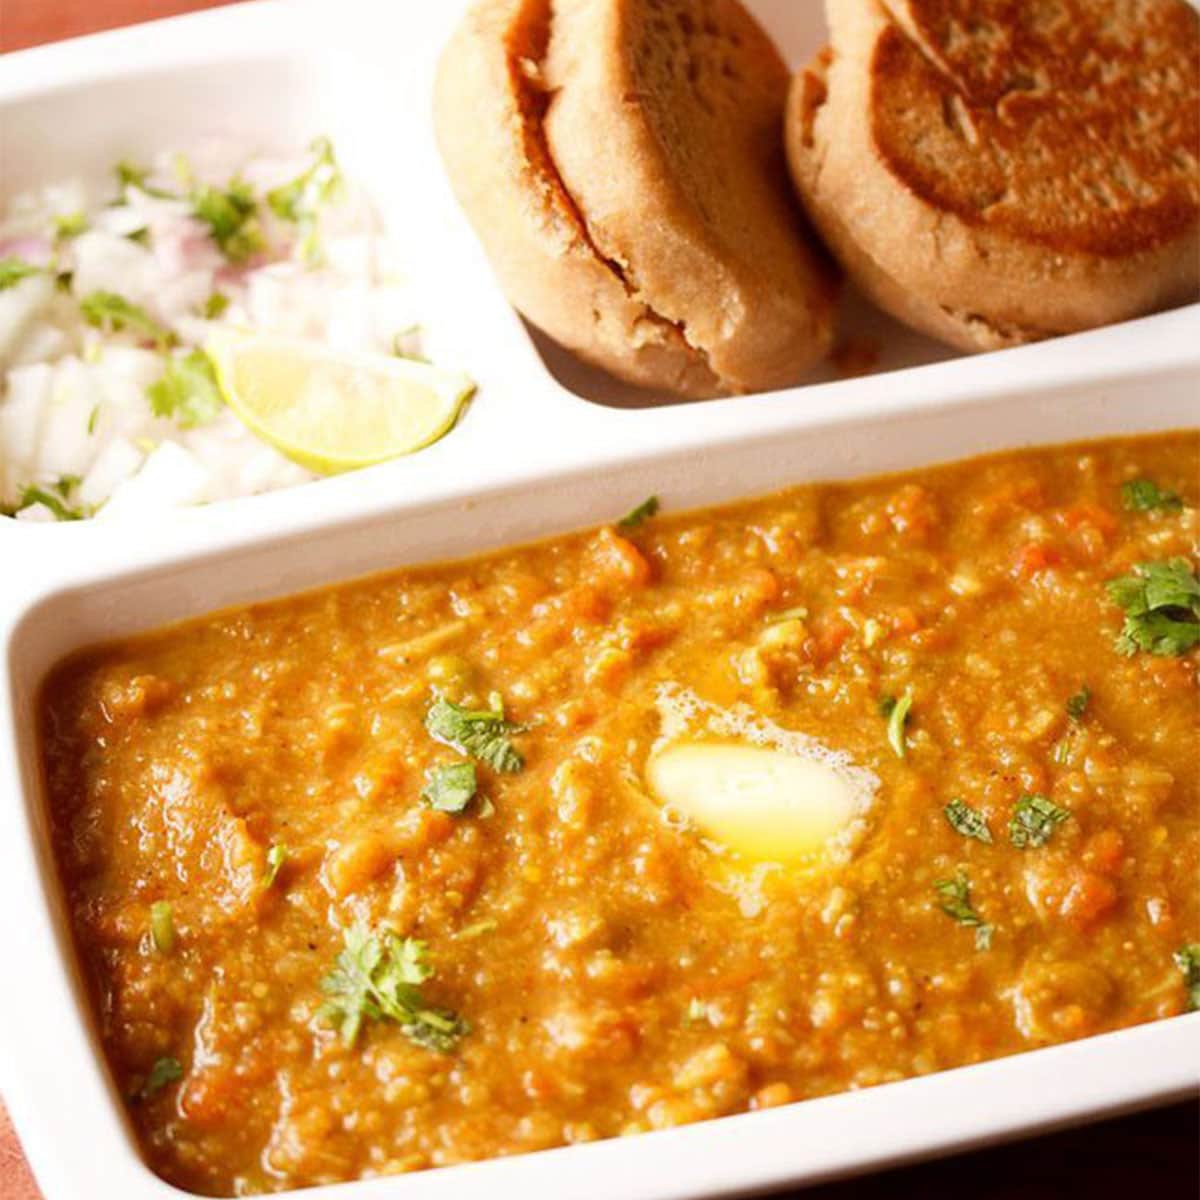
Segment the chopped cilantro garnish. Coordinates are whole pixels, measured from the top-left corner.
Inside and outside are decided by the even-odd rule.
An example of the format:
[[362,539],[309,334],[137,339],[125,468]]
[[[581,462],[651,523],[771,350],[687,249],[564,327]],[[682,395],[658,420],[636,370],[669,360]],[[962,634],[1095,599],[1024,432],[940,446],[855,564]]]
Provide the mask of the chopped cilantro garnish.
[[944,812],[951,826],[962,836],[975,839],[990,845],[993,839],[985,817],[960,799],[951,800],[944,808]]
[[650,496],[618,521],[618,528],[629,530],[637,528],[650,519],[657,515],[661,508],[660,499],[656,496]]
[[477,786],[476,768],[472,761],[438,766],[429,772],[427,784],[421,793],[422,799],[429,807],[438,811],[457,814],[464,811],[476,794]]
[[281,869],[288,857],[288,852],[286,846],[279,844],[272,844],[268,849],[266,855],[266,865],[262,880],[264,888],[271,888],[275,883]]
[[316,216],[318,210],[333,197],[342,181],[331,141],[326,137],[319,137],[312,142],[310,148],[315,157],[313,163],[295,179],[268,192],[267,201],[273,212],[283,220],[293,223],[299,223]]
[[60,214],[54,218],[54,234],[55,240],[69,240],[78,236],[89,227],[85,212],[79,211],[68,214]]
[[43,268],[26,262],[19,258],[10,256],[0,259],[0,291],[7,290],[28,277],[42,273]]
[[1046,796],[1039,794],[1023,794],[1018,799],[1009,824],[1010,843],[1019,848],[1040,848],[1049,841],[1056,827],[1066,821],[1070,815],[1069,811],[1056,805]]
[[87,424],[87,432],[89,436],[94,435],[95,433],[100,412],[100,404],[95,404],[90,412]]
[[913,701],[912,689],[908,688],[902,697],[884,696],[879,703],[879,713],[887,718],[887,740],[898,758],[905,759],[907,752],[906,725]]
[[1187,991],[1187,1011],[1200,1011],[1200,943],[1191,943],[1183,946],[1173,954],[1174,961],[1184,978],[1184,984]]
[[14,511],[18,511],[39,504],[48,509],[58,521],[65,522],[84,520],[90,515],[85,507],[69,503],[70,494],[80,481],[77,476],[65,476],[47,487],[36,485],[28,485],[21,489],[20,497]]
[[123,189],[127,186],[143,187],[149,171],[127,160],[120,160],[114,168],[119,185]]
[[176,937],[173,918],[173,907],[169,901],[157,901],[150,906],[150,929],[152,942],[155,949],[161,953],[170,953],[176,942]]
[[144,227],[134,230],[124,235],[126,239],[147,249],[150,244],[150,232],[149,227]]
[[194,215],[208,226],[211,237],[223,254],[233,263],[244,263],[264,247],[265,243],[258,219],[258,204],[250,187],[246,182],[235,177],[224,191],[211,186],[204,186],[195,190],[191,197]]
[[317,238],[317,223],[321,209],[335,197],[343,182],[331,141],[324,136],[313,141],[310,147],[315,159],[308,168],[292,181],[268,192],[266,198],[268,206],[281,220],[298,225],[302,231],[301,250],[303,258],[310,263],[316,262],[320,256]]
[[218,386],[214,369],[207,355],[201,350],[194,350],[185,355],[168,357],[161,378],[146,389],[153,415],[173,420],[182,428],[191,428],[211,422],[219,415],[224,403]]
[[127,160],[122,160],[116,164],[114,169],[122,195],[127,186],[133,186],[150,196],[161,199],[180,199],[175,193],[149,185],[147,181],[151,171]]
[[203,314],[206,319],[215,320],[221,317],[228,308],[230,303],[229,297],[220,291],[214,291],[208,298],[204,305]]
[[496,700],[490,710],[470,710],[440,697],[430,707],[425,720],[426,729],[436,740],[486,764],[495,770],[508,773],[521,771],[525,760],[512,744],[510,735],[524,732],[524,727],[505,719],[501,705]]
[[183,1076],[183,1069],[178,1060],[172,1057],[166,1056],[157,1059],[152,1066],[138,1095],[143,1099],[147,1099],[153,1096],[168,1084],[179,1081]]
[[410,1039],[427,1048],[447,1052],[468,1029],[454,1013],[426,1005],[419,986],[434,976],[428,961],[425,943],[400,936],[386,928],[375,934],[359,923],[344,933],[344,949],[339,953],[333,971],[322,979],[320,986],[327,998],[318,1015],[337,1026],[346,1045],[354,1045],[364,1019],[396,1021]]
[[1110,598],[1126,612],[1124,624],[1114,648],[1122,655],[1131,656],[1139,650],[1162,656],[1180,656],[1200,643],[1200,585],[1195,570],[1185,557],[1177,557],[1166,561],[1137,563],[1132,574],[1109,581],[1107,588]]
[[954,878],[935,881],[934,888],[939,897],[939,909],[963,926],[974,928],[976,948],[982,950],[990,948],[994,927],[984,921],[971,902],[970,883],[966,873],[960,869]]
[[1086,713],[1091,700],[1091,693],[1089,688],[1085,685],[1067,700],[1065,707],[1069,717],[1074,721],[1078,722],[1082,720]]
[[107,291],[94,291],[80,301],[80,310],[85,320],[91,325],[106,331],[118,331],[128,329],[154,341],[161,350],[174,342],[173,334],[157,322],[141,307],[132,303],[118,294]]
[[1175,512],[1183,508],[1182,498],[1175,491],[1163,491],[1152,479],[1140,478],[1122,484],[1121,489],[1122,502],[1126,510],[1133,512],[1144,512],[1156,510]]

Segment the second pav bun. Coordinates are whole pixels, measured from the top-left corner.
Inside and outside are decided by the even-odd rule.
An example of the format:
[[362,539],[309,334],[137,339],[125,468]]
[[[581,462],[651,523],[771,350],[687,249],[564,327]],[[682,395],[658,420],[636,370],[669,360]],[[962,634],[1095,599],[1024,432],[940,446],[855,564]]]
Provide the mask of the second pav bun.
[[1194,299],[1200,290],[1200,17],[1185,0],[1056,0],[1055,5],[978,0],[961,7],[938,0],[825,0],[833,44],[797,77],[790,96],[786,133],[791,167],[808,213],[847,273],[877,304],[913,327],[965,350],[990,350],[1116,322]]
[[807,231],[789,184],[780,134],[790,75],[767,35],[735,0],[479,0],[443,54],[435,94],[435,127],[451,182],[511,301],[530,321],[585,359],[630,382],[691,397],[766,390],[792,384],[827,353],[833,338],[835,270]]

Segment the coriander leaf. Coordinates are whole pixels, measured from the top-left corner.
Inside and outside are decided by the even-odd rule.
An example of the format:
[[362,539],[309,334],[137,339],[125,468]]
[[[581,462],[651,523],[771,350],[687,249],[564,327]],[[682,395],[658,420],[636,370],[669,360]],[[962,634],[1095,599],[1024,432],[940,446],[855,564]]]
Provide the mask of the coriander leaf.
[[1146,512],[1156,510],[1176,512],[1183,508],[1182,498],[1175,491],[1162,491],[1155,482],[1146,478],[1139,478],[1122,484],[1121,489],[1122,502],[1126,510],[1134,512]]
[[1085,685],[1067,700],[1065,707],[1069,717],[1076,722],[1082,721],[1088,709],[1091,699],[1090,689]]
[[293,223],[299,223],[315,217],[319,209],[333,197],[343,183],[331,140],[326,137],[319,137],[312,142],[310,148],[315,157],[313,163],[295,179],[268,192],[267,203],[280,219]]
[[0,291],[7,290],[28,277],[42,273],[43,268],[26,262],[19,258],[10,256],[0,259]]
[[123,190],[127,185],[142,188],[149,173],[148,169],[140,167],[128,160],[120,160],[114,168],[119,185]]
[[58,521],[67,522],[83,520],[90,515],[87,509],[67,503],[67,492],[62,490],[64,480],[60,480],[57,485],[50,485],[50,489],[34,485],[27,485],[22,489],[14,512],[39,504],[50,510]]
[[310,148],[315,157],[311,165],[295,179],[268,192],[267,204],[279,219],[298,225],[301,232],[300,250],[305,261],[314,266],[321,257],[317,234],[318,221],[321,209],[333,199],[344,185],[331,141],[324,136],[314,140]]
[[126,329],[136,332],[153,341],[163,350],[174,342],[174,334],[154,320],[145,310],[116,293],[105,291],[94,291],[80,301],[81,314],[88,324],[106,331],[118,331]]
[[1115,643],[1117,652],[1128,657],[1140,650],[1157,655],[1181,655],[1200,643],[1200,583],[1193,568],[1186,558],[1178,557],[1166,561],[1135,564],[1134,573],[1109,581],[1106,586],[1110,598],[1125,611],[1124,625]]
[[383,956],[382,944],[362,925],[356,925],[344,933],[344,949],[339,953],[333,970],[320,981],[320,989],[328,998],[319,1011],[320,1018],[337,1026],[345,1043],[350,1046],[356,1041],[363,1019],[380,1020],[383,1014],[373,997],[372,978]]
[[981,950],[990,949],[994,928],[982,918],[972,905],[969,880],[965,872],[960,869],[954,878],[935,881],[934,888],[939,897],[938,907],[961,925],[975,929],[975,947]]
[[346,1045],[354,1045],[364,1019],[397,1021],[405,1035],[418,1044],[442,1052],[452,1049],[458,1038],[467,1032],[467,1026],[452,1012],[426,1005],[419,986],[432,978],[434,972],[428,961],[426,944],[410,938],[401,939],[388,928],[375,934],[361,923],[344,932],[344,948],[339,954],[333,971],[321,981],[321,990],[328,998],[320,1011],[321,1018],[337,1026]]
[[272,844],[268,849],[266,856],[266,867],[263,874],[262,881],[264,888],[271,888],[277,880],[280,871],[288,856],[287,848],[281,844]]
[[173,907],[168,901],[157,901],[150,906],[150,924],[151,938],[155,949],[161,953],[171,953],[176,943],[176,937],[173,919]]
[[185,355],[168,357],[161,378],[146,389],[153,415],[173,420],[182,428],[186,429],[209,423],[218,416],[224,404],[211,361],[202,350],[194,350]]
[[68,214],[62,214],[55,217],[54,222],[54,234],[55,240],[69,240],[78,236],[88,228],[88,223],[86,215],[82,210]]
[[524,732],[525,727],[505,719],[502,709],[471,710],[438,697],[428,711],[425,721],[426,730],[438,741],[501,772],[510,773],[521,771],[525,760],[512,744],[510,735]]
[[1147,651],[1159,656],[1182,656],[1200,642],[1200,623],[1180,620],[1173,616],[1157,613],[1147,615],[1132,623],[1128,621],[1116,644],[1117,651],[1126,656],[1131,656],[1139,650]]
[[170,1083],[176,1082],[183,1077],[183,1069],[178,1060],[172,1057],[165,1056],[157,1059],[152,1066],[138,1095],[141,1099],[148,1099]]
[[221,317],[230,305],[229,297],[220,291],[214,291],[206,300],[203,311],[204,317],[209,320],[215,320]]
[[967,838],[971,838],[990,845],[993,839],[985,817],[960,799],[951,799],[944,809],[947,819],[956,832]]
[[913,702],[912,691],[910,687],[899,700],[893,697],[884,697],[880,703],[880,712],[887,717],[887,737],[890,745],[897,757],[904,759],[907,753],[906,725]]
[[244,263],[266,245],[257,216],[258,204],[249,185],[235,177],[224,191],[211,186],[200,187],[192,193],[191,199],[194,215],[209,227],[210,236],[224,255],[233,263]]
[[122,195],[126,187],[133,186],[150,196],[162,199],[180,199],[177,195],[167,190],[151,186],[147,182],[151,170],[142,167],[127,160],[122,160],[116,164],[114,169]]
[[1140,564],[1136,569],[1145,579],[1145,601],[1152,611],[1176,607],[1183,608],[1190,606],[1200,612],[1200,583],[1195,570],[1185,558],[1175,558],[1161,563]]
[[87,424],[87,432],[89,436],[94,435],[96,430],[98,420],[100,413],[100,404],[95,404],[90,412]]
[[453,1049],[459,1039],[468,1031],[465,1023],[452,1011],[429,1008],[423,1008],[413,1013],[411,1018],[402,1027],[404,1033],[415,1043],[438,1053],[448,1053]]
[[1184,978],[1184,984],[1187,991],[1187,1011],[1200,1011],[1200,943],[1191,943],[1183,946],[1173,954],[1174,961]]
[[1070,817],[1069,811],[1056,805],[1046,796],[1039,794],[1023,794],[1018,799],[1009,824],[1010,843],[1019,848],[1040,848],[1048,843],[1056,827]]
[[471,761],[434,767],[428,774],[428,783],[421,793],[422,800],[433,810],[456,814],[462,813],[477,793],[477,778],[475,765]]
[[623,529],[630,530],[640,527],[643,523],[657,515],[661,508],[660,499],[656,496],[650,496],[618,521],[618,527]]

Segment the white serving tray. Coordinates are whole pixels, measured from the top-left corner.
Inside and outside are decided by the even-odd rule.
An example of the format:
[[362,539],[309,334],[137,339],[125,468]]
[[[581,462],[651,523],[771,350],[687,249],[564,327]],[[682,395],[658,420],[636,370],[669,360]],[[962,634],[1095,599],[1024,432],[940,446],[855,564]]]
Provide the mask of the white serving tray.
[[[0,58],[0,185],[5,193],[54,177],[107,170],[114,160],[231,131],[258,149],[289,148],[322,131],[334,137],[348,171],[366,183],[413,257],[440,339],[481,382],[481,395],[452,436],[410,459],[298,489],[192,511],[152,514],[136,525],[0,526],[0,847],[0,956],[11,977],[0,993],[0,1086],[47,1200],[164,1200],[181,1195],[143,1166],[91,1029],[44,833],[33,716],[38,685],[53,662],[77,647],[181,618],[409,563],[452,557],[610,519],[654,491],[672,508],[712,503],[806,480],[850,477],[1013,447],[1196,425],[1200,410],[1200,309],[1194,307],[1055,342],[978,358],[957,358],[863,313],[856,317],[886,337],[889,372],[859,380],[818,382],[783,394],[665,407],[579,368],[533,339],[504,303],[439,171],[427,114],[433,59],[463,2],[339,0],[339,4],[262,1]],[[1200,1072],[1200,1013],[960,1070],[671,1131],[303,1193],[312,1200],[456,1200],[519,1195],[530,1200],[695,1200],[829,1178],[1167,1100],[1195,1090]],[[816,2],[751,0],[795,62],[823,37]]]

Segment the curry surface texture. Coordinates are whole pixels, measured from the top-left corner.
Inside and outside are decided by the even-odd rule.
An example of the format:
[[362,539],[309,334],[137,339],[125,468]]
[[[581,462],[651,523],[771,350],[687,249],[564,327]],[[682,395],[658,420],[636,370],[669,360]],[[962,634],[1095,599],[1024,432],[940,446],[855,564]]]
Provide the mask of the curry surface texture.
[[[901,1079],[1182,1013],[1189,993],[1175,953],[1200,940],[1197,653],[1122,655],[1113,647],[1124,617],[1105,585],[1139,563],[1196,558],[1200,436],[1190,433],[1024,452],[843,485],[805,487],[748,503],[577,534],[467,562],[414,569],[217,616],[87,652],[58,668],[43,693],[42,744],[54,846],[101,1041],[150,1165],[173,1183],[208,1195],[248,1194],[423,1168],[654,1129]],[[664,689],[696,696],[692,714],[736,711],[821,740],[879,778],[862,834],[849,852],[796,868],[741,861],[660,808],[642,780],[661,727]],[[404,970],[403,996],[466,1022],[438,1049],[362,994],[358,1031],[323,1014],[322,982],[356,925],[382,939],[383,960],[426,942],[433,975]],[[429,734],[426,715],[435,694],[484,709],[502,697],[521,770],[477,766],[478,793],[460,813],[435,810],[420,797],[432,768],[468,760]],[[1022,796],[1040,796],[1062,814],[1022,846],[1009,833]],[[944,813],[956,798],[986,822],[991,842],[962,835]],[[879,701],[912,692],[898,755]],[[1131,511],[1128,484],[1145,478],[1176,500]]]

